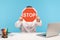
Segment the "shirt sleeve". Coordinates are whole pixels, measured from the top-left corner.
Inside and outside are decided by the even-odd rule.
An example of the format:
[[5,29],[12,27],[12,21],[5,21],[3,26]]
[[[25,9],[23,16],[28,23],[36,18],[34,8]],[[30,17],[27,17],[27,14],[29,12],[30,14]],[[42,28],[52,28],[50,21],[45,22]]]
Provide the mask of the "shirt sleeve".
[[22,24],[23,23],[18,20],[15,24],[15,25],[18,29]]
[[37,26],[42,26],[42,21],[40,19],[40,22],[36,22]]

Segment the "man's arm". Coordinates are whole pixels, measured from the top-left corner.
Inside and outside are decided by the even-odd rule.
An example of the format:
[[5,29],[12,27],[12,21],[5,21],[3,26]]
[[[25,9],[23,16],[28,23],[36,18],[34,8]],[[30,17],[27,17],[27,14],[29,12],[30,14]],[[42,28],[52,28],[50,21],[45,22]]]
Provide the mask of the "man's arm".
[[42,21],[40,19],[40,22],[37,22],[37,26],[42,26]]
[[38,16],[36,19],[36,22],[37,26],[42,26],[42,22]]
[[19,28],[21,26],[21,22],[18,20],[15,24],[15,26]]
[[19,28],[21,25],[22,27],[22,22],[23,20],[21,16],[19,19],[15,24],[15,26]]

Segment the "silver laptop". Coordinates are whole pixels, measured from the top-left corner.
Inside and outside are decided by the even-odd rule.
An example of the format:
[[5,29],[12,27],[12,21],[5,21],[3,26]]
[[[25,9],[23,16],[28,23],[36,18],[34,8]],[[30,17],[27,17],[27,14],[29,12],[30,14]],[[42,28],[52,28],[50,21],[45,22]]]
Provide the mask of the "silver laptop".
[[60,23],[49,23],[48,25],[47,32],[44,34],[39,34],[40,37],[41,35],[47,37],[51,37],[59,35],[60,27]]

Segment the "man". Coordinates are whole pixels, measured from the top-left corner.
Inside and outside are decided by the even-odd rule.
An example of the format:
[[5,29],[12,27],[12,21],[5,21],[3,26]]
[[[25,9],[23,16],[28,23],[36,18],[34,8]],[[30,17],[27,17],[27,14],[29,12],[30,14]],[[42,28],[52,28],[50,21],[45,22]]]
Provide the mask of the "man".
[[36,32],[36,26],[41,26],[42,24],[42,22],[38,16],[37,17],[36,10],[30,6],[27,6],[27,8],[23,10],[22,15],[19,19],[15,24],[15,26],[21,29],[21,32]]

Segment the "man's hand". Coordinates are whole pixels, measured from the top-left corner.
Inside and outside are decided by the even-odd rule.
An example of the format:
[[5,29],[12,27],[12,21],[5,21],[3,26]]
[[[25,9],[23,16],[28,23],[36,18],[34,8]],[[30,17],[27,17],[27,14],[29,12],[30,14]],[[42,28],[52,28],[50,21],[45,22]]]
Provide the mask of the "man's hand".
[[37,22],[40,22],[40,19],[36,19]]
[[37,22],[40,22],[40,18],[38,16],[36,19]]
[[21,17],[18,19],[21,21],[23,21],[23,18]]

